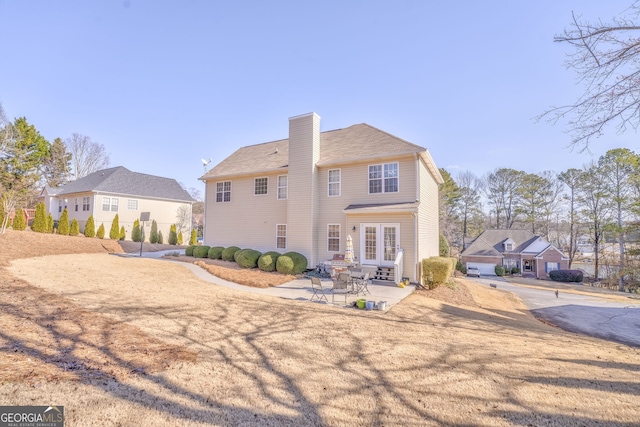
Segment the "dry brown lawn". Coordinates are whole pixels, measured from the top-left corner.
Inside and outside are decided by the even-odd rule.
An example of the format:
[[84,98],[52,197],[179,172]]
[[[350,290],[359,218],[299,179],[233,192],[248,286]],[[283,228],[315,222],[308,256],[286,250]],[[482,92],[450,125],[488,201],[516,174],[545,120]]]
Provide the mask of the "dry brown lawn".
[[[639,425],[640,349],[568,333],[536,321],[513,294],[491,291],[460,279],[455,288],[443,288],[435,292],[416,292],[387,312],[366,312],[300,301],[285,300],[219,287],[198,279],[178,263],[108,255],[118,250],[107,241],[12,232],[0,237],[0,262],[13,264],[0,270],[0,405],[64,405],[68,426],[263,425],[542,426]],[[39,249],[29,248],[31,239],[38,239]]]

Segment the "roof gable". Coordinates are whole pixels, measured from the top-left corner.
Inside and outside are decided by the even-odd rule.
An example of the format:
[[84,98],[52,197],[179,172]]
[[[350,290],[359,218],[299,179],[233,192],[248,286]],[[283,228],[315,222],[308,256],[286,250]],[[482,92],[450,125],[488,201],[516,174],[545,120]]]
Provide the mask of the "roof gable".
[[495,230],[486,230],[467,247],[461,254],[467,256],[501,256],[505,251],[505,247],[504,243],[508,242],[513,243],[514,247],[510,253],[517,253],[521,252],[523,248],[529,245],[533,241],[540,237],[534,235],[529,230],[506,229],[497,229]]

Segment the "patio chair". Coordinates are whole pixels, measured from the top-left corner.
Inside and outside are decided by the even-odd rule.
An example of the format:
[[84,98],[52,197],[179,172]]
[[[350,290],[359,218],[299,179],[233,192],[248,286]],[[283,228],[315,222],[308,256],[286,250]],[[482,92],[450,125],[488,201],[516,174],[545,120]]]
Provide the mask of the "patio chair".
[[313,291],[313,295],[311,296],[310,301],[313,301],[316,296],[319,302],[321,302],[323,298],[328,304],[328,300],[324,291],[328,290],[323,287],[321,280],[317,277],[311,277],[311,286]]
[[348,273],[340,273],[337,278],[333,279],[332,298],[332,302],[336,303],[335,302],[335,294],[345,294],[345,306],[347,302],[347,297],[351,292],[350,277]]
[[368,294],[366,293],[371,294],[371,293],[368,289],[368,285],[370,278],[370,272],[368,272],[361,278],[357,279],[356,284],[357,288],[356,293],[356,295],[358,295],[362,292],[363,295]]

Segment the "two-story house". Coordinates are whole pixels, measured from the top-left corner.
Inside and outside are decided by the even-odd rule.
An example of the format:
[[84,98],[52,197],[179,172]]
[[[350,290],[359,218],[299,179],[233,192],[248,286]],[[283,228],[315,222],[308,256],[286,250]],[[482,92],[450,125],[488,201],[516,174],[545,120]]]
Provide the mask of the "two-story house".
[[289,118],[289,138],[240,148],[201,177],[206,183],[204,240],[206,244],[227,247],[232,245],[262,251],[299,252],[307,256],[309,269],[344,252],[348,235],[352,238],[356,260],[363,267],[392,267],[398,262],[403,275],[413,281],[419,279],[421,259],[438,255],[439,238],[438,215],[438,187],[443,181],[438,169],[427,150],[366,124],[357,124],[344,129],[320,132],[320,117],[314,113]]

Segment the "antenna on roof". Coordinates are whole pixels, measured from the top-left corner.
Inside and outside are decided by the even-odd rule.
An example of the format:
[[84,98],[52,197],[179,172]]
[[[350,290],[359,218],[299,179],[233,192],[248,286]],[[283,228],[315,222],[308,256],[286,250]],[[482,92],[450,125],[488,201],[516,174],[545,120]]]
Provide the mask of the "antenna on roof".
[[207,171],[207,167],[210,162],[211,164],[212,159],[210,158],[208,161],[204,159],[201,159],[201,161],[205,170],[205,172]]

